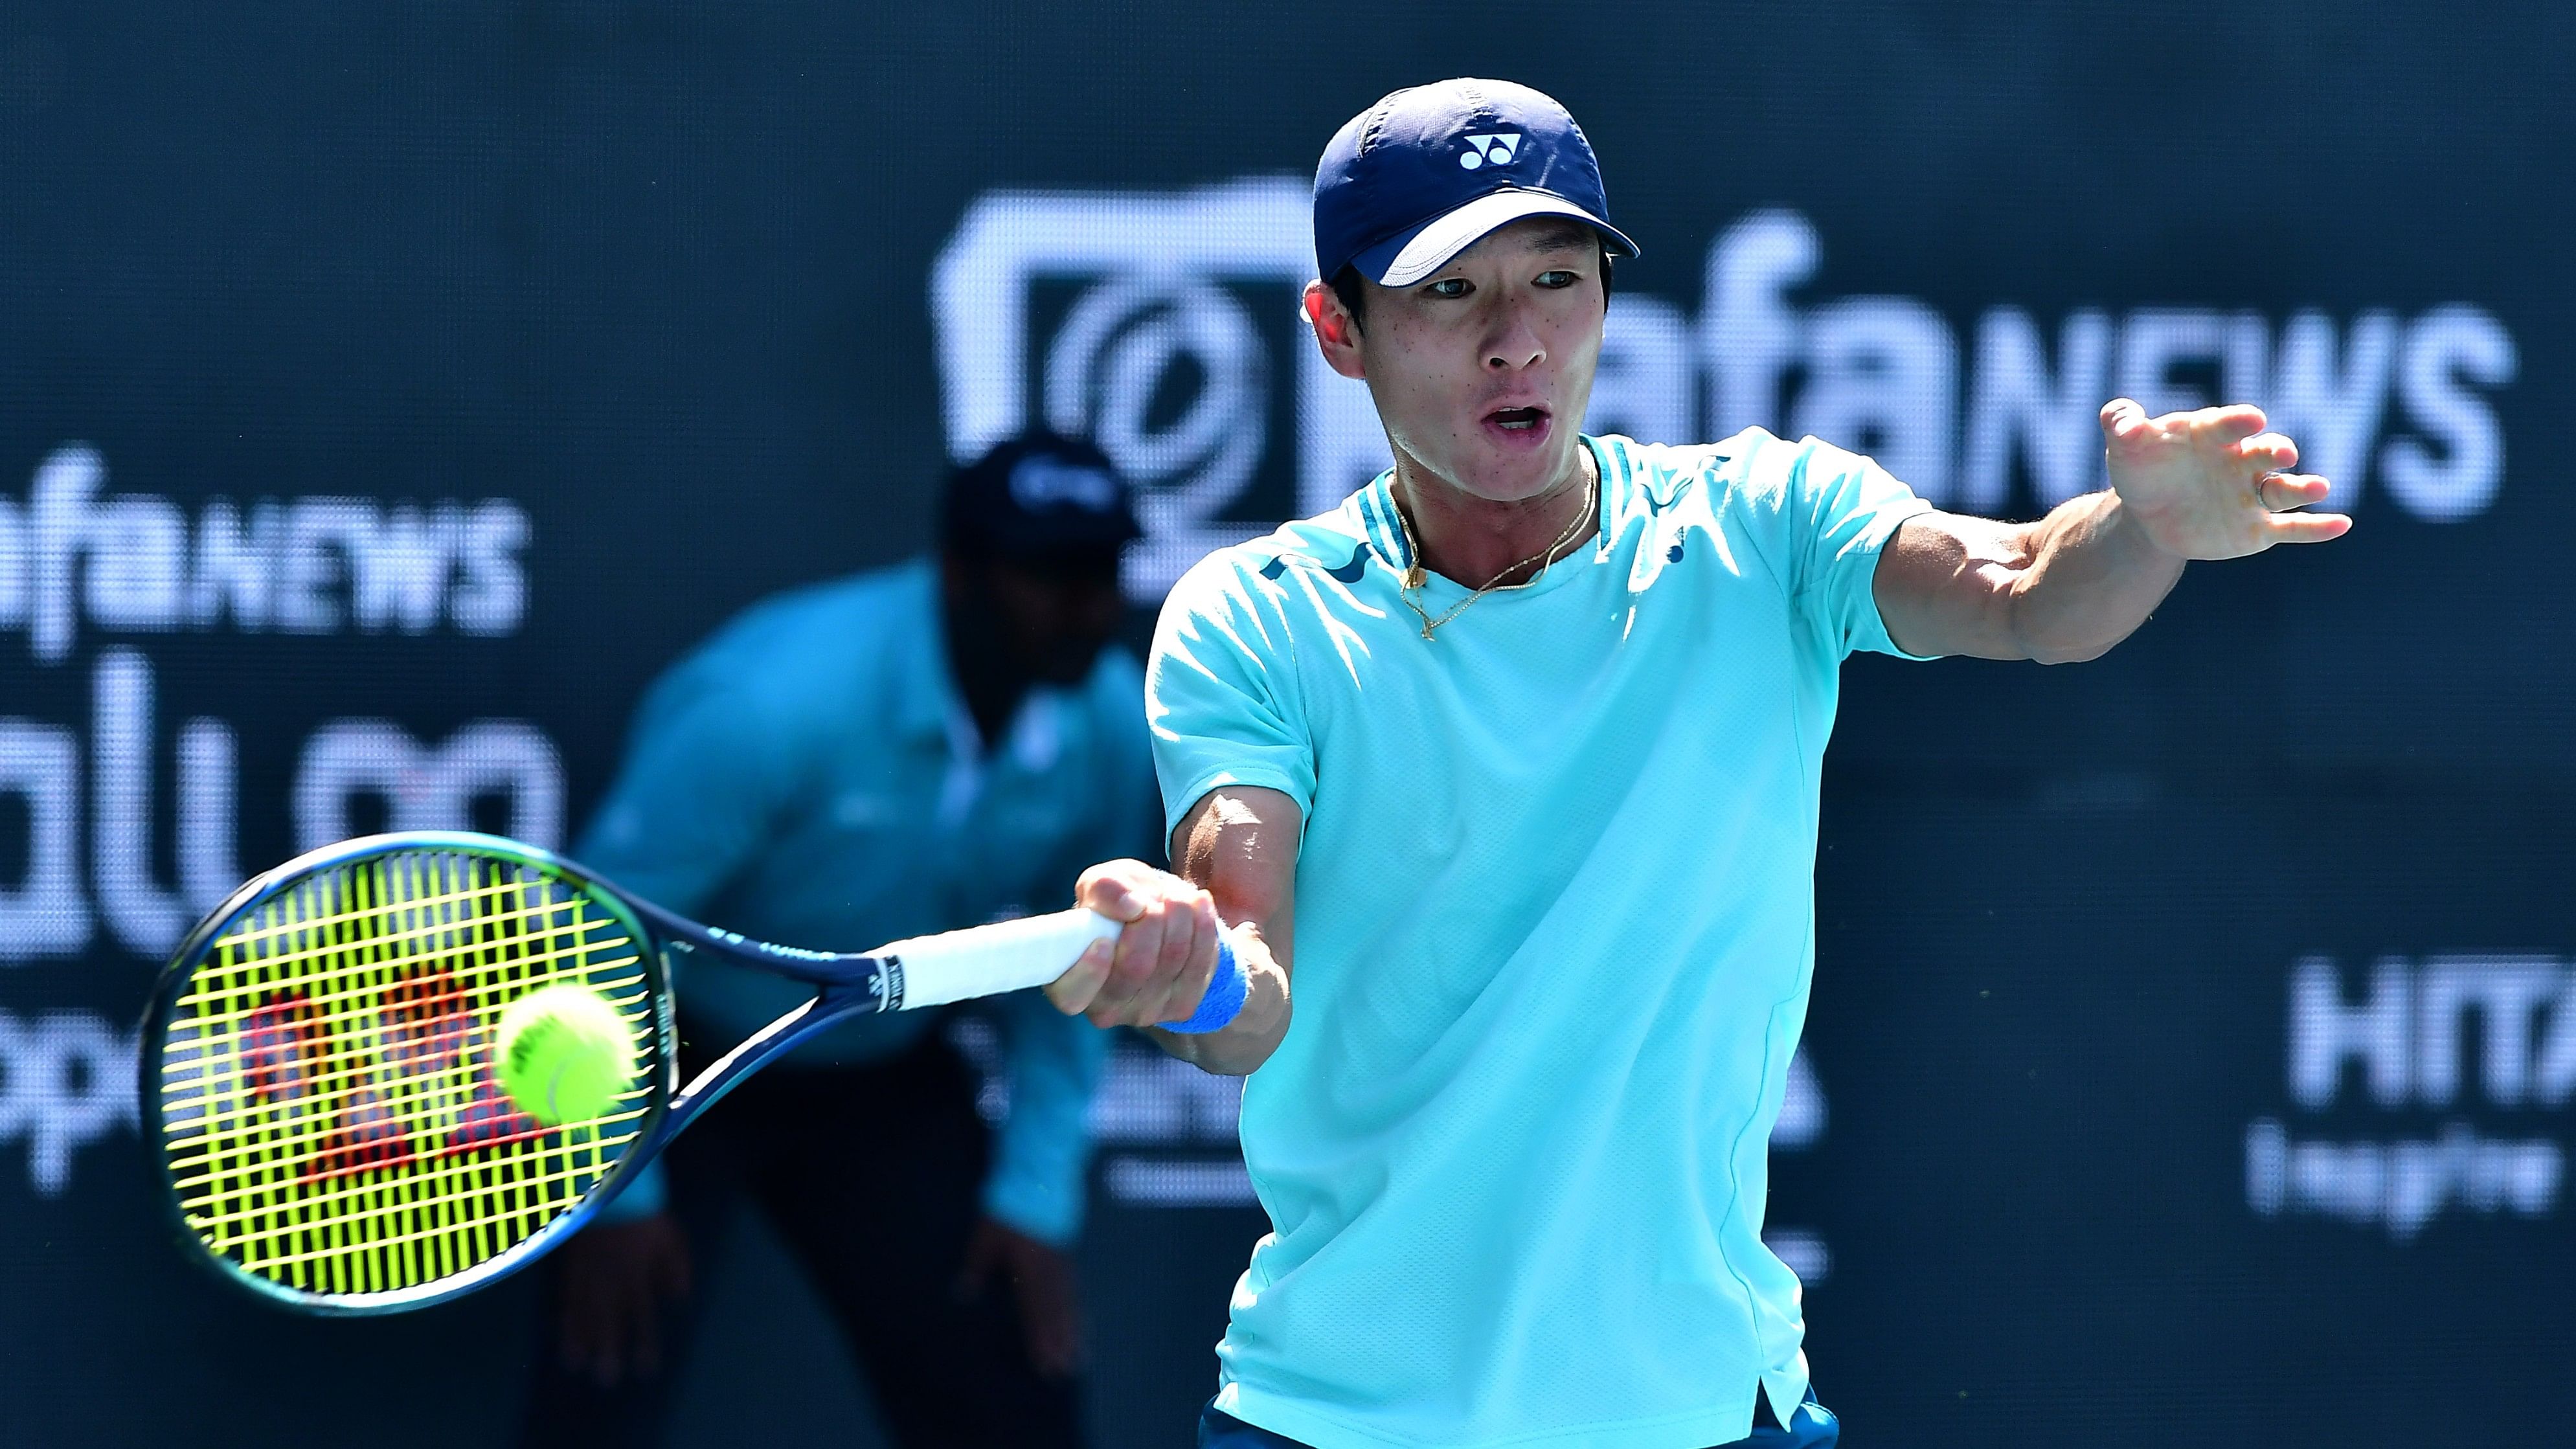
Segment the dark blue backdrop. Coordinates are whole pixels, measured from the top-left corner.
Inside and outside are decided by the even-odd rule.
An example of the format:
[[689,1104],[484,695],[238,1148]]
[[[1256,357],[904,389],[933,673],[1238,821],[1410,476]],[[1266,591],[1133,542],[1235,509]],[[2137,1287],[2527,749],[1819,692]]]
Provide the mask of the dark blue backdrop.
[[[297,1323],[233,1300],[186,1272],[151,1217],[124,1072],[153,959],[211,892],[311,840],[390,821],[563,834],[599,795],[638,690],[665,661],[755,596],[919,548],[941,462],[1035,416],[1096,430],[1155,491],[1130,581],[1141,608],[1195,551],[1332,497],[1380,461],[1361,398],[1298,350],[1303,173],[1335,124],[1393,85],[1464,72],[1540,84],[1583,117],[1642,258],[1624,267],[1595,421],[1677,441],[1756,421],[1866,447],[1946,503],[2022,515],[2095,481],[2090,412],[2109,391],[2264,401],[2358,501],[2347,542],[2193,573],[2137,639],[2089,667],[1855,662],[1826,784],[1817,997],[1771,1203],[1776,1245],[1806,1271],[1818,1379],[1861,1442],[1965,1445],[2550,1442],[2567,1419],[2576,928],[2569,919],[2571,521],[2550,425],[2570,405],[2566,79],[2576,27],[2561,7],[1860,5],[1076,6],[576,3],[115,7],[23,0],[0,17],[0,1431],[11,1442],[488,1443],[512,1411],[533,1339],[522,1289],[390,1323]],[[1104,1107],[1091,1274],[1102,1443],[1179,1445],[1257,1210],[1244,1206],[1225,1094],[1128,1055]],[[741,1313],[724,1365],[823,1363],[810,1317]],[[708,1387],[696,1423],[804,1386],[783,1373]],[[827,1413],[765,1407],[767,1437],[831,1432]]]

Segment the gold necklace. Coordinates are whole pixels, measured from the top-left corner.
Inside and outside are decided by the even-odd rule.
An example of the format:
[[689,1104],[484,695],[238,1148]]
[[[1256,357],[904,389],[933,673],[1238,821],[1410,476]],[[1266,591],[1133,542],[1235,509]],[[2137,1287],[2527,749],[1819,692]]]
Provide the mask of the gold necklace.
[[1512,590],[1530,587],[1543,578],[1559,554],[1593,516],[1597,507],[1599,476],[1588,469],[1586,504],[1546,548],[1501,570],[1435,620],[1412,595],[1427,587],[1427,573],[1421,561],[1422,552],[1401,502],[1393,509],[1413,562],[1403,571],[1400,597],[1422,622],[1421,638],[1434,640],[1435,632],[1489,592],[1495,591],[1503,578],[1533,563],[1541,565],[1537,574],[1520,584],[1507,586]]

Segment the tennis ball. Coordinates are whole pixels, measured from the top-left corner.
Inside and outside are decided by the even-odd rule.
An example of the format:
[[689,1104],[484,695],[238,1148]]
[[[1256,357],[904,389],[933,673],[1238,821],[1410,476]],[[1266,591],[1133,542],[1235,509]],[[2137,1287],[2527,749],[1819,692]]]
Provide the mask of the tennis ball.
[[579,983],[559,982],[525,994],[510,1002],[501,1014],[494,1053],[500,1084],[522,1112],[549,1126],[605,1115],[634,1081],[636,1052],[633,1034],[614,1006],[597,992]]

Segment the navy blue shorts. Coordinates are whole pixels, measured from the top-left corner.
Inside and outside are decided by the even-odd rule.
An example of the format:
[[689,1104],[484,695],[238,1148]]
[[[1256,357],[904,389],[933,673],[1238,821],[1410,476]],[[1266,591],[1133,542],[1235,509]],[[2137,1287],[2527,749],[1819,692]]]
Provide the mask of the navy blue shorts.
[[[1716,1449],[1830,1449],[1838,1443],[1839,1427],[1835,1417],[1818,1403],[1811,1388],[1787,1429],[1778,1426],[1768,1408],[1767,1400],[1757,1394],[1756,1423],[1749,1437]],[[1298,1442],[1243,1422],[1214,1408],[1213,1401],[1203,1408],[1196,1438],[1197,1449],[1309,1449]]]

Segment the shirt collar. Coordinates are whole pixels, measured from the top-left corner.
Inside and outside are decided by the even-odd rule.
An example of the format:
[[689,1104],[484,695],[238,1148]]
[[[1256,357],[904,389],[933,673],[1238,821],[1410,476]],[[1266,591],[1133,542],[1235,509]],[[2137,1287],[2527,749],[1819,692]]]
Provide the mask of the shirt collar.
[[[1416,563],[1413,547],[1393,494],[1394,469],[1389,468],[1354,495],[1362,537],[1399,574]],[[1623,481],[1614,471],[1610,449],[1593,435],[1578,433],[1578,444],[1589,449],[1600,480],[1594,502],[1595,537],[1585,548],[1576,549],[1577,554],[1603,555],[1611,542],[1612,492]]]

